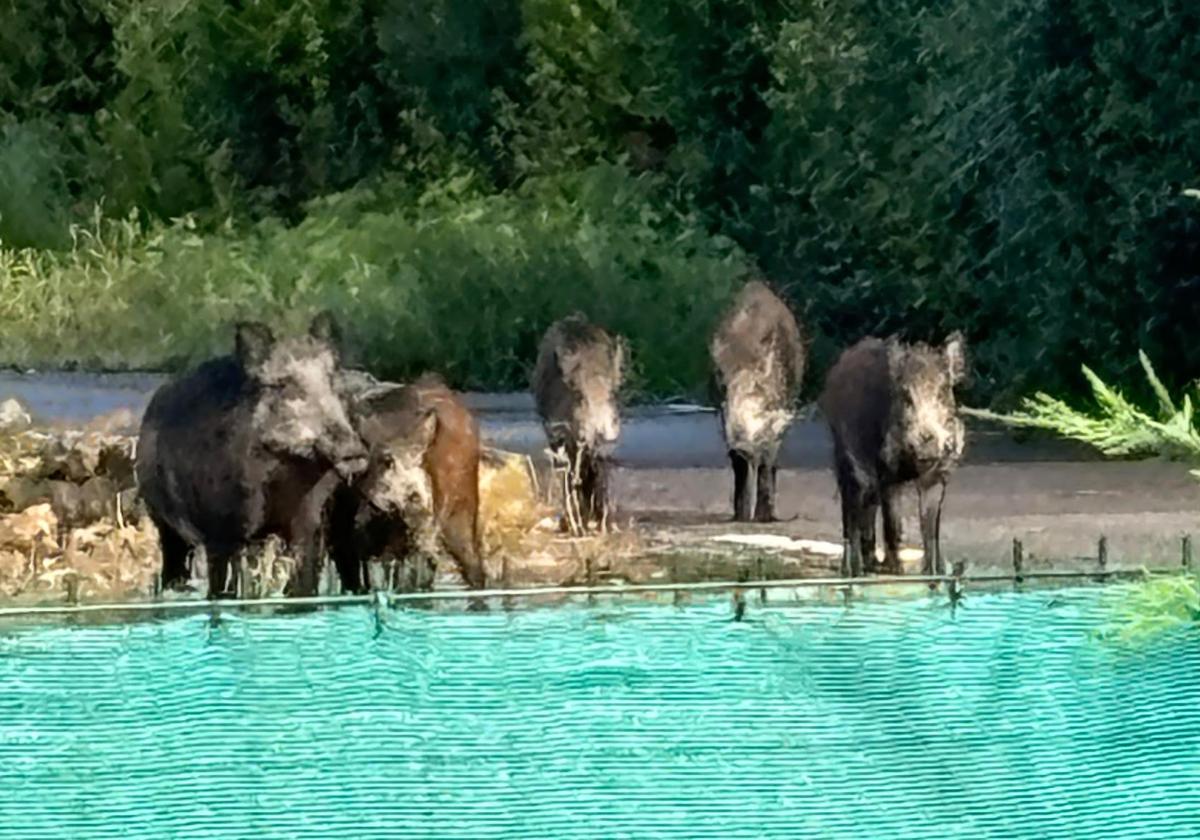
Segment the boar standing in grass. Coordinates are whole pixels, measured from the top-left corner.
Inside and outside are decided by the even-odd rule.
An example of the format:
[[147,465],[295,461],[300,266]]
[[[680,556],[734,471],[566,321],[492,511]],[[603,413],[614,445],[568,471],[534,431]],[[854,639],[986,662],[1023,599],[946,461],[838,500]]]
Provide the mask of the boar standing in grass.
[[721,426],[734,473],[734,520],[749,521],[767,522],[775,521],[777,456],[784,437],[793,420],[806,360],[805,346],[797,321],[787,305],[760,281],[751,281],[742,288],[711,338],[709,348],[713,366],[713,396],[719,407]]
[[828,373],[820,405],[830,427],[834,445],[834,469],[840,493],[848,571],[853,576],[876,571],[875,512],[882,506],[885,553],[884,572],[900,573],[899,551],[901,532],[898,501],[904,484],[915,484],[918,491],[925,574],[944,574],[939,542],[940,520],[947,478],[962,457],[965,430],[958,416],[953,389],[965,376],[964,340],[957,331],[938,349],[922,344],[906,345],[895,339],[865,338],[843,353]]
[[563,476],[564,525],[574,536],[586,532],[594,522],[602,534],[609,529],[610,505],[608,482],[612,455],[620,433],[619,391],[622,385],[626,352],[624,341],[588,321],[584,315],[576,313],[554,323],[543,337],[531,383],[537,409],[546,435],[551,456]]
[[316,595],[320,566],[321,512],[338,482],[351,479],[367,466],[367,448],[353,425],[339,386],[339,361],[333,320],[325,313],[314,318],[308,335],[278,341],[266,325],[245,322],[236,328],[236,353],[209,361],[159,388],[149,402],[143,418],[136,458],[136,478],[147,511],[159,532],[163,557],[162,586],[174,587],[189,580],[188,555],[193,548],[202,548],[207,561],[209,598],[225,594],[230,560],[248,547],[274,534],[289,545],[299,560],[285,591],[294,595]]
[[424,562],[433,558],[440,547],[456,560],[466,585],[474,589],[486,588],[478,531],[480,442],[476,420],[458,397],[436,376],[428,375],[409,386],[378,384],[360,393],[352,403],[359,428],[370,451],[368,468],[354,481],[337,488],[332,501],[329,520],[329,549],[345,592],[362,592],[366,590],[365,565],[376,558],[394,569],[396,561],[412,557]]

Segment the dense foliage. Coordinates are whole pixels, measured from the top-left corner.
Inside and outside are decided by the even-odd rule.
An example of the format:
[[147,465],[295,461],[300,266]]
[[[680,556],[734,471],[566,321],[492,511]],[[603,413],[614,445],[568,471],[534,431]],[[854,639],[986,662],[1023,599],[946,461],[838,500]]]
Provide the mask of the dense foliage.
[[[157,365],[189,358],[223,342],[221,319],[233,312],[329,302],[342,309],[368,358],[396,370],[436,365],[461,384],[519,386],[537,333],[555,316],[581,306],[629,333],[642,357],[642,386],[659,393],[700,385],[706,328],[734,284],[754,266],[776,279],[810,321],[818,375],[838,347],[868,332],[898,331],[929,340],[961,327],[972,343],[975,398],[1002,401],[1033,389],[1075,392],[1082,358],[1106,379],[1124,380],[1139,346],[1157,360],[1168,387],[1183,385],[1200,367],[1200,346],[1190,338],[1200,312],[1200,201],[1184,196],[1200,156],[1200,10],[1183,0],[1129,6],[1112,0],[576,0],[0,0],[0,273],[5,321],[0,361]],[[86,291],[96,277],[109,292]]]

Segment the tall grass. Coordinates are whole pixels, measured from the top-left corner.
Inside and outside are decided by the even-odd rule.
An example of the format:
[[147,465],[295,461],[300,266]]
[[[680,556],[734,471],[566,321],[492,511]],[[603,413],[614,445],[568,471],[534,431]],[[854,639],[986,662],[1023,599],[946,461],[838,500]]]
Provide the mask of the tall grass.
[[233,319],[260,317],[285,329],[296,327],[317,308],[330,308],[341,317],[352,357],[386,376],[406,376],[434,368],[463,387],[524,387],[540,335],[552,320],[579,308],[631,340],[635,391],[664,394],[696,390],[705,379],[707,332],[745,270],[743,256],[730,241],[708,234],[696,220],[654,197],[654,185],[617,167],[599,166],[573,175],[531,180],[514,193],[489,194],[467,175],[412,192],[406,184],[384,181],[316,201],[295,227],[272,219],[203,234],[189,217],[166,224],[146,223],[135,214],[114,220],[97,213],[89,224],[72,228],[71,246],[63,251],[0,248],[0,363],[39,366],[71,364],[108,369],[176,367],[227,349]]

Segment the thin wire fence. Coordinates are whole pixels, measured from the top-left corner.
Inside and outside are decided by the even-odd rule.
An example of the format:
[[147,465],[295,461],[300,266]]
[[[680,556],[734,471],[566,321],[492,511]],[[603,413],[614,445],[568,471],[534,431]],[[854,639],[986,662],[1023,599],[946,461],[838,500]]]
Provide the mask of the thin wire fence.
[[865,577],[842,576],[770,579],[752,578],[746,573],[737,580],[620,584],[513,587],[477,590],[457,589],[405,592],[377,591],[371,594],[203,600],[185,599],[119,603],[65,604],[0,607],[0,617],[120,612],[141,613],[175,613],[232,610],[265,607],[331,607],[371,605],[390,608],[426,602],[504,600],[583,596],[589,598],[662,593],[679,594],[733,592],[735,604],[743,603],[746,590],[759,590],[765,599],[766,590],[824,588],[842,590],[848,599],[856,589],[886,586],[925,586],[934,589],[944,586],[952,602],[958,601],[966,588],[973,584],[1007,584],[1020,587],[1024,582],[1057,580],[1098,582],[1191,572],[1191,537],[1183,537],[1181,565],[1177,566],[1118,570],[1107,566],[1106,541],[1101,538],[1096,569],[1057,569],[1025,570],[1023,545],[1016,539],[1013,544],[1013,573],[967,574],[964,561],[955,562],[949,575],[884,575]]

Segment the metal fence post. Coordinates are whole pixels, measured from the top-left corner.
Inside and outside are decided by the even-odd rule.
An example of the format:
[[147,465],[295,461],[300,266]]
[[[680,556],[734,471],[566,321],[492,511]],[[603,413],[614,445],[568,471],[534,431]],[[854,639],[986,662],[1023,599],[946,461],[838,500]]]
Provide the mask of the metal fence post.
[[1019,587],[1023,582],[1023,574],[1024,552],[1022,543],[1019,538],[1014,538],[1012,542],[1012,561],[1014,573],[1015,584]]
[[[734,620],[739,621],[743,620],[746,610],[746,600],[743,588],[739,586],[734,588],[732,596],[734,611]],[[739,583],[745,583],[749,578],[749,570],[743,566],[738,573],[738,579]]]
[[[589,555],[585,561],[587,587],[592,588],[596,586],[596,574],[594,558]],[[589,605],[595,604],[595,597],[594,593],[589,592],[587,601]]]
[[[761,582],[765,581],[765,562],[763,556],[759,555],[756,561],[756,569],[757,579]],[[760,605],[765,605],[767,598],[767,591],[765,586],[760,586],[759,591],[759,601]]]
[[959,560],[952,563],[952,576],[949,582],[948,588],[948,592],[952,608],[956,607],[961,600],[962,596],[962,579],[964,575],[965,567],[965,561]]

